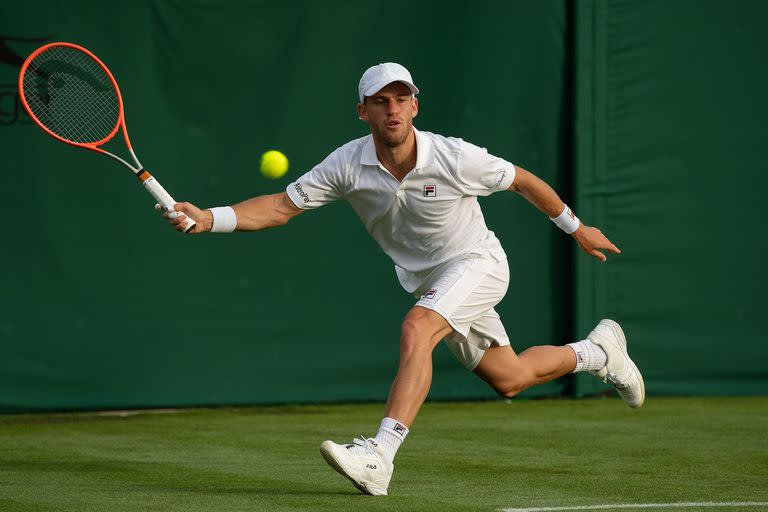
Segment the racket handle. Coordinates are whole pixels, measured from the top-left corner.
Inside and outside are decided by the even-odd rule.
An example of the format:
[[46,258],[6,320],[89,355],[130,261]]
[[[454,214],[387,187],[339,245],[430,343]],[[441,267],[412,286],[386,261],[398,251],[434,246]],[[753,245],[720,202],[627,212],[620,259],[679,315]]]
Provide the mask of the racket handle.
[[[137,176],[141,181],[144,186],[150,193],[167,212],[173,212],[174,210],[175,201],[156,179],[148,172],[146,170],[142,170]],[[185,219],[181,224],[184,232],[187,233],[196,225],[196,221],[185,215]]]

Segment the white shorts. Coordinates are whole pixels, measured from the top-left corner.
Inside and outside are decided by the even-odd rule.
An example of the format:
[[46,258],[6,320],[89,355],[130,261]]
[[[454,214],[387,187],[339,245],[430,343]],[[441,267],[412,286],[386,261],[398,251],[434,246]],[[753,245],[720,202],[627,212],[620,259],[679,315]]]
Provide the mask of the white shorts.
[[505,295],[509,284],[509,267],[505,256],[482,248],[442,264],[431,270],[414,294],[419,299],[416,305],[435,311],[447,320],[454,330],[444,341],[460,362],[472,371],[481,360],[485,350],[493,346],[509,345],[510,341],[498,315],[494,308]]

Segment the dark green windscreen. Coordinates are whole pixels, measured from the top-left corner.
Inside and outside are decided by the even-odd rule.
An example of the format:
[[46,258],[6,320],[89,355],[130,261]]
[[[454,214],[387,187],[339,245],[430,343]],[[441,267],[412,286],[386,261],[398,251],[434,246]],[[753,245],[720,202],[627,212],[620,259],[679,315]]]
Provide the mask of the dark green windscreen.
[[[58,40],[76,42],[90,49],[108,65],[122,88],[129,132],[140,160],[176,198],[211,207],[279,190],[343,143],[366,133],[355,112],[357,81],[368,65],[395,60],[409,67],[422,91],[416,127],[468,140],[539,174],[558,187],[569,167],[567,13],[564,1],[475,2],[471,5],[413,2],[395,20],[390,2],[146,2],[110,5],[109,27],[104,24],[103,5],[90,2],[0,5],[1,56],[0,142],[7,182],[3,190],[4,211],[14,219],[4,225],[0,272],[3,293],[0,317],[0,408],[7,410],[362,400],[385,400],[397,365],[400,321],[414,301],[398,287],[391,263],[378,249],[348,205],[341,202],[301,216],[284,228],[260,233],[183,237],[170,230],[152,209],[153,201],[128,171],[106,158],[53,141],[20,114],[14,87],[21,59],[42,43]],[[567,239],[522,199],[511,192],[483,200],[487,221],[509,253],[513,277],[509,295],[498,308],[516,348],[569,339],[568,306],[552,276],[567,272]],[[495,395],[441,346],[436,353],[432,399],[483,398]],[[292,160],[288,177],[277,181],[265,180],[256,169],[261,152],[280,149]],[[562,382],[531,390],[530,395],[560,394]]]
[[[765,271],[762,206],[768,168],[761,141],[768,112],[768,76],[764,64],[766,3],[758,1],[526,1],[462,3],[414,2],[398,16],[386,2],[211,2],[149,1],[113,5],[108,28],[98,2],[0,5],[0,149],[6,180],[1,192],[6,220],[0,250],[0,410],[18,410],[366,400],[384,400],[397,367],[399,323],[414,301],[398,287],[391,265],[346,203],[337,203],[301,216],[284,228],[259,233],[186,237],[174,233],[152,212],[153,201],[128,171],[101,156],[63,145],[46,136],[20,112],[15,82],[22,59],[39,45],[56,40],[79,42],[99,55],[115,74],[125,99],[128,128],[140,159],[177,199],[212,207],[279,190],[343,143],[367,133],[355,112],[357,81],[368,65],[393,60],[408,66],[421,90],[417,128],[464,138],[530,170],[552,184],[585,222],[600,227],[624,252],[603,265],[579,253],[572,242],[518,195],[501,193],[482,200],[487,222],[507,250],[513,275],[508,295],[498,308],[515,348],[582,339],[602,316],[621,321],[650,394],[748,394],[768,392],[767,350],[761,324]],[[440,346],[436,353],[431,399],[491,398],[494,394]],[[590,375],[533,388],[526,395],[591,394],[608,390]],[[292,160],[289,175],[278,181],[265,180],[256,169],[262,151],[280,149]]]
[[[613,316],[624,324],[635,361],[644,371],[648,392],[655,394],[760,394],[768,392],[768,347],[764,324],[766,272],[763,204],[768,181],[764,121],[768,115],[768,72],[764,64],[768,38],[764,25],[768,12],[768,4],[760,1],[586,1],[577,3],[576,122],[577,155],[575,176],[580,214],[600,225],[624,252],[603,268],[580,255],[577,259],[577,327],[583,333],[601,316]],[[589,393],[597,389],[590,375],[577,379],[578,393]]]

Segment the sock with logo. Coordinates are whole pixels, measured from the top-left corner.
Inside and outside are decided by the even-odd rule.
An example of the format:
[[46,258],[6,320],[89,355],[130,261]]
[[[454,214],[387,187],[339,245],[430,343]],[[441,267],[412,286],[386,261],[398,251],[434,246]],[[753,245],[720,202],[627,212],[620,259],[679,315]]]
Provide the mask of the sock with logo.
[[607,357],[602,348],[588,339],[566,345],[571,348],[576,354],[576,366],[573,373],[584,371],[596,371],[601,369],[606,365]]
[[407,435],[409,431],[407,427],[393,418],[385,417],[382,421],[378,432],[374,440],[384,449],[384,456],[387,462],[391,464],[401,444]]

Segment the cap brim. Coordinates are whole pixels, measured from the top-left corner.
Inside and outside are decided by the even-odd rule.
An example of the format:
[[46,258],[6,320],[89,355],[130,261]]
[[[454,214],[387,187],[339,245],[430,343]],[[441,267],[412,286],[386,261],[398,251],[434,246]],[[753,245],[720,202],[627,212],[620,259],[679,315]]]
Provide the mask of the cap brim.
[[381,90],[388,85],[392,83],[399,82],[404,84],[410,89],[411,93],[415,95],[419,93],[419,89],[413,84],[405,80],[386,80],[373,85],[364,91],[362,100],[366,97],[372,96]]

